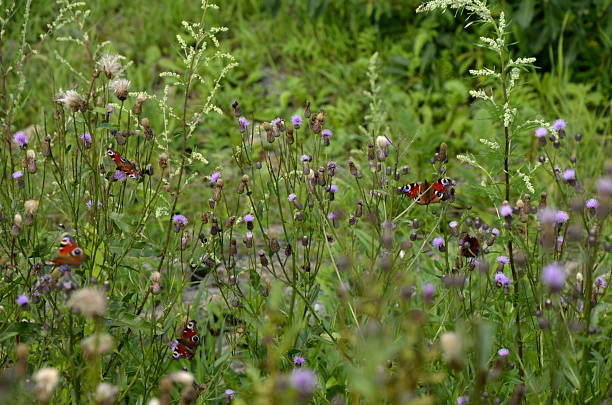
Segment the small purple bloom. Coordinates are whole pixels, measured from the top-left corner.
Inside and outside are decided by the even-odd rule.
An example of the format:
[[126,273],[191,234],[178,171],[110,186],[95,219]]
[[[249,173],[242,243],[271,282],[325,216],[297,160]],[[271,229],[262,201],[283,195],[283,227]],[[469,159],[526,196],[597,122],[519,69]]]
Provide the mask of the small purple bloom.
[[586,208],[593,209],[595,209],[599,207],[599,201],[593,198],[591,199],[587,200],[585,204]]
[[24,308],[29,304],[30,300],[28,296],[23,294],[21,296],[20,294],[16,300],[17,305],[21,307],[22,308]]
[[127,179],[127,176],[124,172],[120,170],[116,170],[115,174],[113,175],[113,179],[117,181],[123,182],[124,181]]
[[535,129],[535,137],[540,138],[546,137],[547,133],[548,133],[547,129],[543,127],[542,127]]
[[246,234],[246,238],[248,239],[252,239],[253,237],[253,233],[249,231]]
[[464,405],[469,403],[469,397],[467,396],[461,396],[457,398],[457,405]]
[[500,208],[500,215],[504,217],[507,217],[511,216],[513,212],[512,207],[509,207],[511,206],[507,204],[503,204]]
[[336,185],[330,185],[328,189],[329,192],[334,193],[338,192],[338,186]]
[[[92,209],[94,205],[94,201],[92,200],[90,200],[86,202],[86,207],[90,210]],[[100,207],[102,205],[100,201],[97,201],[97,206]]]
[[295,368],[292,372],[290,378],[290,382],[291,386],[297,390],[299,394],[304,396],[308,396],[312,394],[316,388],[317,384],[316,376],[311,370],[303,368]]
[[444,239],[441,237],[435,237],[432,241],[432,245],[437,248],[444,246]]
[[332,135],[332,131],[328,129],[324,129],[321,133],[323,137],[331,137]]
[[506,348],[500,348],[497,353],[498,353],[499,356],[504,357],[508,356],[509,354],[509,350]]
[[550,224],[554,223],[556,220],[556,210],[553,209],[548,207],[545,207],[545,208],[539,211],[538,216],[539,217],[539,221],[543,223]]
[[327,216],[328,219],[330,220],[334,220],[336,218],[336,214],[334,212],[330,212]]
[[19,170],[12,174],[13,179],[18,180],[22,178],[23,176],[23,171]]
[[564,180],[569,181],[574,180],[576,179],[575,170],[573,169],[567,169],[563,172],[563,176]]
[[512,281],[503,273],[499,272],[497,273],[496,273],[494,278],[498,287],[502,287],[507,288],[511,283]]
[[311,159],[309,155],[302,155],[301,157],[301,161],[303,162],[310,161]]
[[449,226],[451,229],[455,229],[458,225],[458,222],[456,221],[451,221],[450,223],[449,221]]
[[240,129],[241,131],[245,131],[246,129],[250,124],[250,122],[244,117],[240,117],[239,120]]
[[114,113],[114,107],[111,105],[109,104],[105,106],[105,107],[107,111],[106,116],[110,115]]
[[558,131],[566,128],[566,122],[562,119],[558,119],[553,123],[552,128],[553,130]]
[[92,144],[92,139],[90,134],[88,133],[83,133],[80,137],[80,139],[82,139],[84,144],[86,148],[89,148]]
[[605,194],[609,195],[612,194],[612,177],[607,177],[607,176],[599,179],[597,184],[597,188],[599,192],[600,193],[605,195]]
[[234,400],[235,392],[231,389],[226,389],[225,391],[226,399],[227,401],[231,401],[233,398]]
[[564,267],[558,263],[554,262],[545,266],[542,271],[542,280],[543,284],[550,288],[554,292],[559,291],[563,289],[565,285],[565,279],[566,277]]
[[291,202],[295,201],[297,199],[297,195],[293,193],[290,193],[288,197],[288,201]]
[[172,222],[176,225],[186,226],[188,223],[188,221],[186,217],[182,215],[178,214],[177,214],[172,217]]
[[499,229],[495,228],[494,227],[491,231],[492,234],[497,237],[498,235],[499,237],[500,233]]
[[607,285],[607,283],[604,277],[605,276],[598,276],[595,281],[595,285],[597,288],[604,289]]
[[296,367],[300,367],[305,363],[305,359],[302,357],[298,355],[297,355],[293,357],[293,362]]
[[555,219],[556,223],[561,224],[566,222],[569,220],[569,216],[567,212],[559,210],[560,211],[557,211],[555,215]]
[[435,285],[431,283],[427,283],[422,287],[423,299],[426,302],[431,302],[435,294],[436,289]]
[[302,122],[302,118],[298,115],[294,115],[292,118],[292,123],[296,129],[300,128]]
[[28,138],[23,131],[19,131],[14,134],[13,139],[14,143],[18,145],[19,148],[24,149],[27,147],[28,143]]
[[244,217],[244,221],[247,222],[253,222],[255,218],[254,217],[252,214],[246,214]]
[[503,265],[507,265],[509,262],[509,261],[508,257],[504,256],[501,256],[497,257],[497,262],[503,264]]
[[216,183],[219,178],[221,178],[221,174],[218,170],[217,172],[215,172],[210,176],[210,180],[212,184]]

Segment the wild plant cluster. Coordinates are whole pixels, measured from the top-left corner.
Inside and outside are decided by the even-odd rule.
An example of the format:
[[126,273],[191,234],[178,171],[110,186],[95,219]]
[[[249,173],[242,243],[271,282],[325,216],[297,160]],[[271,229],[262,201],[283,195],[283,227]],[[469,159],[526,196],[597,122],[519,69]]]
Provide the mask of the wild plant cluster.
[[[512,98],[537,61],[513,55],[508,20],[479,0],[435,0],[423,4],[418,11],[460,10],[491,33],[478,44],[498,57],[498,64],[469,71],[481,85],[469,93],[490,116],[492,132],[479,134],[480,149],[454,152],[446,143],[432,146],[432,156],[416,155],[411,148],[415,135],[390,131],[377,53],[370,59],[363,96],[370,104],[354,148],[338,154],[331,147],[338,139],[325,108],[304,100],[292,116],[257,119],[237,101],[219,108],[214,101],[236,60],[221,49],[218,36],[227,29],[207,25],[207,14],[217,7],[203,0],[198,22],[185,22],[176,38],[182,66],[160,74],[160,91],[132,88],[130,61],[91,41],[85,30],[88,14],[84,3],[64,1],[42,40],[68,42],[89,55],[91,65],[76,69],[67,60],[59,65],[73,72],[77,84],[50,88],[48,101],[28,100],[24,67],[40,52],[25,41],[31,2],[27,1],[22,43],[9,55],[2,44],[2,133],[0,205],[0,312],[0,398],[8,403],[183,404],[205,403],[262,404],[606,403],[612,393],[610,383],[610,206],[612,195],[612,161],[602,163],[595,173],[587,159],[609,149],[608,140],[572,130],[579,125],[556,116],[549,120],[532,117]],[[224,160],[211,163],[200,140],[210,114],[224,114],[232,120],[237,141],[231,150],[219,151]],[[41,102],[40,112],[27,127],[12,121],[16,110],[25,103]],[[415,161],[430,161],[430,171],[420,179],[414,172]],[[16,2],[3,13],[2,34],[10,25]]]

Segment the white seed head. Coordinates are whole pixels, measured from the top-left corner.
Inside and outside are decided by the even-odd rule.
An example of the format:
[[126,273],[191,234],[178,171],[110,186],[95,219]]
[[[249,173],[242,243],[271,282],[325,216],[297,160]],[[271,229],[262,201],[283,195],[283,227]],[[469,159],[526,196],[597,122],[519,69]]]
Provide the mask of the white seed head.
[[150,281],[153,283],[159,283],[160,281],[161,276],[160,272],[155,271],[155,272],[152,273],[150,277]]
[[458,360],[460,356],[461,352],[461,340],[459,336],[454,332],[445,332],[441,337],[440,342],[445,358],[447,362],[454,362]]
[[68,306],[73,310],[79,312],[88,317],[101,317],[105,315],[107,306],[107,302],[105,294],[99,289],[90,287],[81,289],[72,294],[68,302]]
[[117,79],[110,82],[109,85],[110,88],[118,99],[122,101],[126,99],[128,95],[131,84],[130,80],[124,79]]
[[56,97],[56,102],[63,105],[65,108],[69,109],[73,112],[82,111],[86,109],[86,101],[77,91],[73,90],[69,90],[65,92],[60,92]]
[[35,160],[36,158],[36,154],[34,150],[30,149],[26,151],[26,158],[29,160]]
[[122,66],[120,62],[121,58],[119,55],[107,54],[103,54],[97,62],[97,66],[100,71],[103,72],[108,79],[111,79],[117,75],[121,70]]
[[34,373],[33,377],[34,385],[35,383],[34,390],[35,394],[38,401],[43,403],[47,403],[50,398],[52,393],[57,385],[59,381],[59,373],[57,369],[52,367],[46,367],[40,369]]
[[384,150],[390,145],[392,145],[392,144],[388,137],[384,136],[378,136],[376,139],[376,143],[379,149]]
[[113,348],[113,337],[106,333],[100,333],[98,334],[94,334],[86,338],[81,341],[81,347],[85,355],[89,357],[100,355],[110,352]]
[[19,226],[17,227],[21,226],[23,219],[20,213],[16,213],[14,217],[14,225]]
[[151,398],[149,402],[148,401],[148,405],[161,405],[161,403],[159,399],[157,398]]
[[192,374],[186,371],[177,371],[170,374],[169,377],[172,382],[180,384],[184,386],[190,386],[194,383],[194,378]]
[[102,382],[97,386],[96,391],[94,397],[96,404],[103,405],[111,405],[114,403],[117,396],[119,392],[118,388],[106,382]]
[[24,208],[25,212],[29,215],[33,215],[37,212],[39,205],[39,201],[37,200],[26,200],[24,204]]

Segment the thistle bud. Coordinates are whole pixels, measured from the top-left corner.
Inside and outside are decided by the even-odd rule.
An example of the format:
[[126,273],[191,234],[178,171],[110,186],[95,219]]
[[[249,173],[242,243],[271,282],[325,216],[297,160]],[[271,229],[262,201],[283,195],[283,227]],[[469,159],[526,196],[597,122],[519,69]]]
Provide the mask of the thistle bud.
[[143,130],[145,139],[150,140],[152,140],[154,137],[153,131],[150,125],[150,120],[147,118],[142,118],[141,123]]
[[305,110],[304,115],[306,118],[310,118],[311,114],[311,105],[309,101],[306,101],[305,106]]
[[158,157],[158,163],[159,167],[163,170],[168,167],[168,154],[166,153],[161,153]]
[[264,251],[259,249],[258,254],[260,258],[260,264],[265,267],[267,267],[269,263]]
[[221,197],[221,193],[224,185],[224,180],[220,178],[220,179],[217,180],[215,184],[215,189],[213,193],[213,200],[215,201],[219,201]]
[[446,162],[448,161],[447,152],[447,144],[445,143],[441,143],[438,154],[438,160],[442,162]]
[[270,250],[275,253],[276,253],[280,250],[280,246],[278,241],[276,238],[272,237],[270,240]]

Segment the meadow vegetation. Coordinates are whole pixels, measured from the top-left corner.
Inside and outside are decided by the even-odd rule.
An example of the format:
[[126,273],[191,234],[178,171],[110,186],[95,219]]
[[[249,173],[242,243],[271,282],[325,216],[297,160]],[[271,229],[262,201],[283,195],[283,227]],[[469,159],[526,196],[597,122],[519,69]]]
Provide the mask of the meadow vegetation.
[[610,212],[612,199],[611,120],[612,9],[608,1],[538,3],[533,1],[434,0],[430,1],[314,0],[299,2],[239,0],[223,2],[93,2],[0,1],[0,232],[0,403],[188,404],[205,403],[260,404],[607,404],[612,397]]

